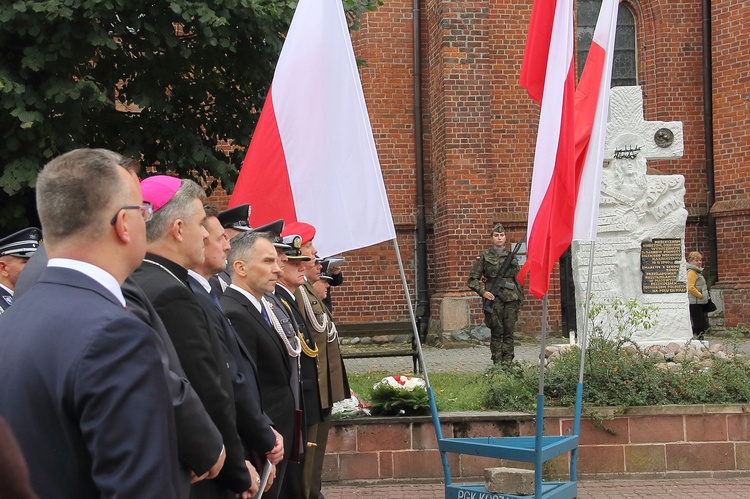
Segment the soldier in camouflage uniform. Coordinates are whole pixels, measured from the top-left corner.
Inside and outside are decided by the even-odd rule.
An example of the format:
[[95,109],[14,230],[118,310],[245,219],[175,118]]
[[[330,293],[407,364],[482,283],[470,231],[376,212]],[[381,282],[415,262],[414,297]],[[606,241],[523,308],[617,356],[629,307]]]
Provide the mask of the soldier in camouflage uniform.
[[[486,300],[492,301],[493,314],[485,313],[485,324],[489,327],[491,334],[490,348],[493,362],[508,365],[514,360],[514,339],[513,335],[518,313],[523,301],[523,290],[516,279],[520,267],[515,256],[504,276],[497,276],[505,260],[511,253],[505,248],[506,238],[502,224],[496,224],[492,230],[492,238],[493,246],[481,253],[472,267],[468,281],[468,287]],[[497,297],[490,292],[497,277],[504,277],[512,284],[514,289],[503,288]]]

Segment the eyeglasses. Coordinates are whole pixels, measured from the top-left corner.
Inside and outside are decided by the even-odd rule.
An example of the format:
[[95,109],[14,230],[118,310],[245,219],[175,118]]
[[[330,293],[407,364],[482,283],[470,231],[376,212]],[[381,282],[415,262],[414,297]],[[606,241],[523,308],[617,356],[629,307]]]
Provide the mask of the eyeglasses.
[[111,220],[110,224],[115,226],[118,214],[121,210],[136,209],[140,210],[144,221],[148,222],[152,219],[154,210],[152,204],[147,202],[141,205],[130,205],[121,207],[113,217]]

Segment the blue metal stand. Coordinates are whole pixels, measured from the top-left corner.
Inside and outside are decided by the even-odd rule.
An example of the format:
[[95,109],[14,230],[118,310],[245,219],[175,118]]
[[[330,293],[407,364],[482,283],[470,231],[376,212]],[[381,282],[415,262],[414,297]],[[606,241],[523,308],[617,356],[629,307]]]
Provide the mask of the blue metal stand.
[[[534,483],[534,498],[563,499],[574,499],[577,495],[576,463],[580,425],[580,415],[582,403],[582,381],[578,384],[576,397],[575,416],[573,435],[565,436],[543,436],[544,418],[544,362],[540,362],[540,380],[536,414],[536,431],[534,437],[490,437],[468,438],[443,438],[434,393],[427,379],[427,389],[433,424],[435,428],[445,479],[445,493],[447,499],[512,499],[530,496],[489,493],[483,484],[452,484],[450,468],[446,453],[452,453],[510,460],[521,462],[534,463],[535,482]],[[554,482],[543,482],[542,477],[543,462],[570,452],[570,477],[568,481]],[[543,325],[541,346],[542,360],[546,346],[547,296],[543,300]]]

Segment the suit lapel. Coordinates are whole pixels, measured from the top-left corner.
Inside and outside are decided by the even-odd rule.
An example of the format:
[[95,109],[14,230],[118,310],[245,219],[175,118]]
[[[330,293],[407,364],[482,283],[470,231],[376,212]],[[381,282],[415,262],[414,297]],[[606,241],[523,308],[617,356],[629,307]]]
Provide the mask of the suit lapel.
[[295,311],[301,316],[299,308],[295,298],[291,296],[285,288],[278,286],[277,285],[276,290],[277,296],[285,301],[289,306],[291,308]]
[[[233,289],[229,288],[225,291],[225,293],[237,300],[247,311],[254,321],[255,320],[260,328],[268,335],[279,350],[285,359],[288,355],[286,348],[275,330],[269,325],[256,308],[253,303],[240,293]],[[285,362],[286,366],[289,363]]]
[[[201,286],[199,282],[191,276],[188,279],[190,286],[197,295],[205,296],[207,302],[209,300],[218,308],[213,312],[218,315],[224,329],[227,342],[234,341],[241,355],[244,356],[245,360],[252,368],[255,380],[257,385],[258,376],[257,367],[252,357],[246,347],[229,320],[226,316],[217,300]],[[234,349],[229,347],[230,352]]]

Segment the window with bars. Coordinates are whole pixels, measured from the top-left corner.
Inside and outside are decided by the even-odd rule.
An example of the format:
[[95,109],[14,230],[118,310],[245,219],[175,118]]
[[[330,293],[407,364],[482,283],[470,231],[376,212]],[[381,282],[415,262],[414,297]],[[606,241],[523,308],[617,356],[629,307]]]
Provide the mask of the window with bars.
[[[637,84],[636,46],[636,35],[635,18],[630,8],[626,5],[621,3],[619,7],[616,33],[611,86],[625,86]],[[591,44],[602,0],[577,0],[577,62],[578,78],[580,78]]]

